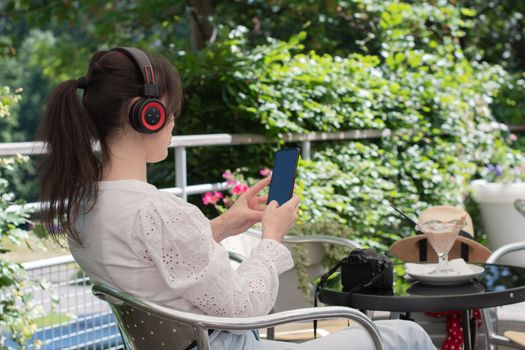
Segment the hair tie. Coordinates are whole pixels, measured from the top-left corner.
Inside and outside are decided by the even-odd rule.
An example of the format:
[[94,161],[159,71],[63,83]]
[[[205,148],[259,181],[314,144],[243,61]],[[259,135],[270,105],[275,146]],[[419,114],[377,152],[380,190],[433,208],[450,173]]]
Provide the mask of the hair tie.
[[86,90],[88,85],[88,79],[84,76],[80,78],[79,77],[77,87],[80,89]]

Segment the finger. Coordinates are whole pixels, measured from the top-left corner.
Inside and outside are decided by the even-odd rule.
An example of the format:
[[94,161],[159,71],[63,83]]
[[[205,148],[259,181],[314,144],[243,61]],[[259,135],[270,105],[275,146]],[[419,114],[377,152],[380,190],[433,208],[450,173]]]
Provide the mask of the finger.
[[284,205],[284,206],[291,207],[297,207],[299,203],[299,198],[298,196],[294,194],[291,199],[288,200]]
[[278,208],[279,206],[278,202],[276,200],[272,200],[268,205],[267,207],[274,208]]
[[260,211],[264,211],[266,209],[267,205],[265,203],[264,205],[262,204],[260,205],[258,205],[254,210]]
[[298,195],[294,194],[292,198],[293,202],[296,205],[294,206],[299,206],[300,202],[300,197]]
[[257,204],[266,204],[268,200],[268,195],[260,195],[262,196],[258,196],[256,200]]
[[255,194],[259,193],[262,189],[270,184],[271,180],[271,175],[267,177],[258,182],[247,191],[248,192],[246,193]]

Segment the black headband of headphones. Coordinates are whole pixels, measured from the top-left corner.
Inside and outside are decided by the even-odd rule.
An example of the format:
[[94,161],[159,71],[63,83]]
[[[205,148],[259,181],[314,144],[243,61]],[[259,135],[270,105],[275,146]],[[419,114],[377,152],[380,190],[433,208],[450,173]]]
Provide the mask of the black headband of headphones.
[[159,90],[158,85],[155,81],[155,78],[153,68],[151,62],[146,54],[141,50],[136,48],[128,47],[119,47],[109,50],[112,51],[117,51],[122,53],[129,57],[136,65],[139,69],[143,77],[144,84],[143,87],[143,97],[152,97],[159,98]]

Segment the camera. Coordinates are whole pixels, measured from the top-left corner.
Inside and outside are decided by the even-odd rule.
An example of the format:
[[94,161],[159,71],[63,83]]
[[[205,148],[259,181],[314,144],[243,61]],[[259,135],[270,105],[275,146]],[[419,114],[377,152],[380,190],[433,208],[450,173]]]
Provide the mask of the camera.
[[386,289],[392,287],[393,283],[393,264],[385,255],[377,253],[372,249],[355,249],[346,257],[341,262],[341,277],[344,292],[348,292],[358,288],[361,289]]

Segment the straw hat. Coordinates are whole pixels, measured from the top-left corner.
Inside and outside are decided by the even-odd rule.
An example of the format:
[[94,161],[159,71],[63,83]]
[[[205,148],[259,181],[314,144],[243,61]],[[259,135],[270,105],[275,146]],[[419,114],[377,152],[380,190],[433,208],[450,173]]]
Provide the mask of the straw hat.
[[[435,206],[427,209],[420,213],[418,220],[418,225],[433,220],[437,220],[447,222],[453,220],[457,220],[466,215],[466,226],[461,230],[473,238],[458,235],[455,243],[448,255],[449,259],[461,258],[461,243],[468,245],[468,252],[469,262],[485,262],[492,252],[489,249],[474,240],[474,229],[472,220],[469,214],[464,210],[460,208],[449,206]],[[390,248],[390,254],[407,262],[417,262],[421,259],[419,249],[420,245],[420,241],[426,239],[422,233],[402,239],[394,243]],[[432,262],[437,262],[437,255],[427,240],[427,261]]]

